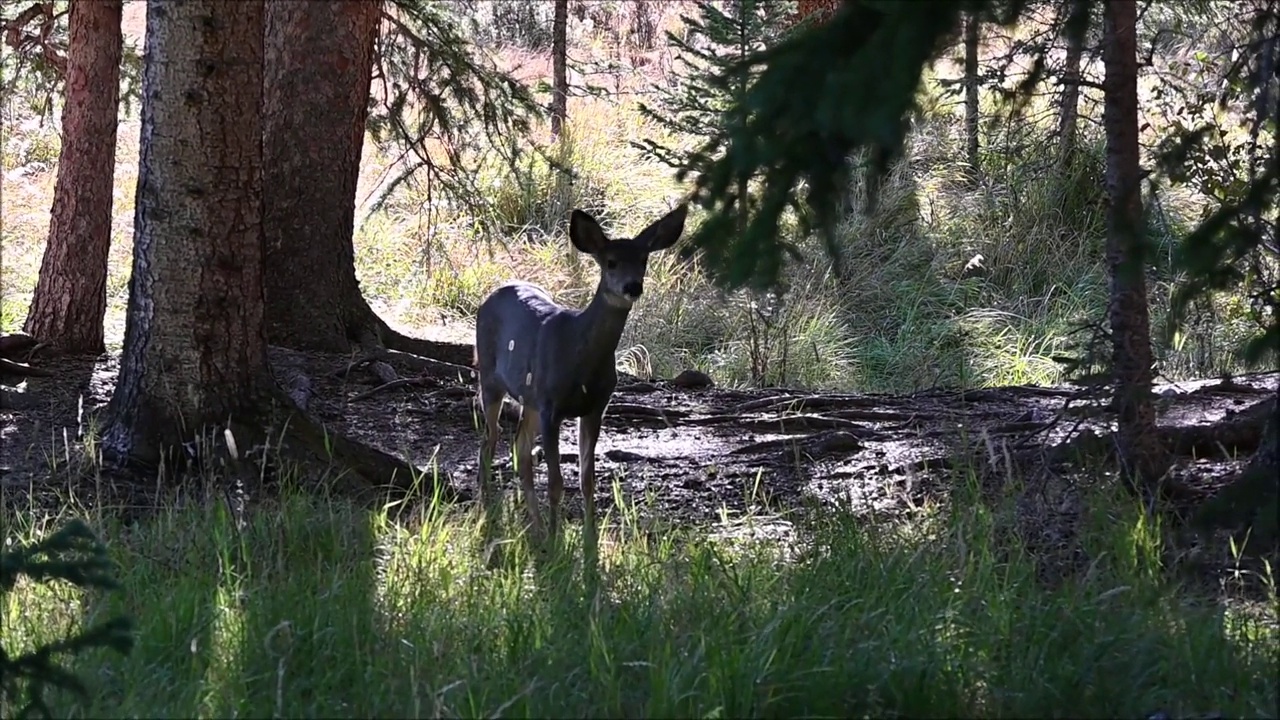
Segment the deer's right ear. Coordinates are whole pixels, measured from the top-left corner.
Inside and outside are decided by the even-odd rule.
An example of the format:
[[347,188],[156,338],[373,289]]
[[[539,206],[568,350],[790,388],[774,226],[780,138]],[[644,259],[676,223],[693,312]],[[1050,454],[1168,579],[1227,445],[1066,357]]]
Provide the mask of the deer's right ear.
[[569,232],[571,241],[579,251],[593,255],[604,249],[608,242],[607,237],[598,222],[590,215],[584,211],[575,209],[571,215]]

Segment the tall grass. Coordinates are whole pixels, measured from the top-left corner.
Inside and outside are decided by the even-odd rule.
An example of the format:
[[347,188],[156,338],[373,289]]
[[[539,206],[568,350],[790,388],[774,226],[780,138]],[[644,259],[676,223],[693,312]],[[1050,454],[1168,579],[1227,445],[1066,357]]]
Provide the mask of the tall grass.
[[[658,527],[624,507],[605,533],[601,594],[587,595],[572,552],[533,563],[521,537],[511,542],[516,564],[490,572],[479,563],[479,521],[470,515],[430,508],[412,525],[396,524],[387,515],[290,491],[277,502],[237,516],[225,504],[170,506],[132,525],[101,517],[97,527],[120,564],[123,590],[106,596],[63,587],[20,584],[0,609],[6,648],[24,649],[106,613],[128,612],[138,621],[138,641],[130,657],[95,652],[76,661],[92,689],[88,701],[56,696],[55,714],[68,717],[399,716],[624,717],[1141,717],[1161,710],[1180,717],[1214,711],[1241,717],[1275,717],[1276,619],[1235,612],[1179,595],[1162,570],[1160,534],[1125,504],[1095,498],[1089,570],[1058,585],[1037,580],[1033,559],[995,530],[997,514],[964,500],[906,527],[826,511],[798,517],[792,540],[781,544]],[[44,525],[19,529],[30,537]]]

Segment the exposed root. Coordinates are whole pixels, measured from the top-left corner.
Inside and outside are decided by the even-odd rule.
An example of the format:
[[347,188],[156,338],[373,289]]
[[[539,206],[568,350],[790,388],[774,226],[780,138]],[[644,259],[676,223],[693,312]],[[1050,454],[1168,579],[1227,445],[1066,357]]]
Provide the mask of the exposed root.
[[439,387],[439,379],[428,376],[413,378],[397,378],[351,398],[348,402],[357,402],[365,400],[387,391],[405,387]]
[[2,357],[0,357],[0,374],[4,374],[22,377],[51,377],[55,374],[50,371],[39,368]]

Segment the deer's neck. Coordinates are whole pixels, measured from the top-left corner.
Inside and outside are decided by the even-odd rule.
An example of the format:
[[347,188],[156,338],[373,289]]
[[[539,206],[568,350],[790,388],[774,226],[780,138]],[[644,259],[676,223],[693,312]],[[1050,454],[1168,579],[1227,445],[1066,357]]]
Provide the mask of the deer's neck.
[[583,351],[583,359],[589,359],[593,362],[608,363],[611,367],[614,362],[614,353],[618,345],[630,311],[630,307],[620,307],[611,303],[602,288],[597,288],[592,300],[579,316],[579,329]]

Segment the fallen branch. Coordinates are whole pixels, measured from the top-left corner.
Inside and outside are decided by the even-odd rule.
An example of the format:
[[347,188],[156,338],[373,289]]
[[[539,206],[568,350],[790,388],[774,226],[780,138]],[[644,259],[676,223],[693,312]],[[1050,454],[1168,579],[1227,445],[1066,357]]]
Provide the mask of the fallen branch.
[[349,402],[354,403],[368,399],[383,392],[404,387],[421,387],[426,386],[430,387],[437,386],[439,382],[436,378],[428,376],[412,378],[398,378],[350,398]]
[[843,431],[825,431],[801,437],[777,438],[755,442],[733,449],[731,454],[750,454],[782,449],[799,449],[809,454],[817,454],[828,455],[838,453],[854,453],[863,449],[863,444],[860,439],[851,433]]

